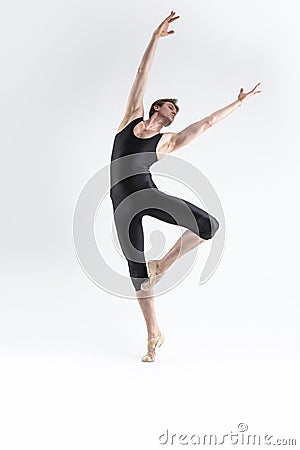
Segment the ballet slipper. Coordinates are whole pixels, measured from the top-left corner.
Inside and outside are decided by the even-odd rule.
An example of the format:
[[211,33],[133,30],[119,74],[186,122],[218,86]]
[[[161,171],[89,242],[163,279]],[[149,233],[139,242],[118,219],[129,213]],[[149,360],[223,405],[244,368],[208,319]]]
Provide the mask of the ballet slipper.
[[160,273],[158,273],[158,261],[156,260],[150,260],[148,263],[148,267],[150,276],[141,285],[141,290],[146,291],[153,288],[156,283],[162,278],[165,273],[166,272]]
[[161,333],[157,336],[153,338],[149,338],[147,342],[148,343],[147,348],[147,354],[140,359],[144,362],[151,362],[155,361],[156,353],[156,348],[159,348],[163,344],[165,339],[164,335],[160,332]]

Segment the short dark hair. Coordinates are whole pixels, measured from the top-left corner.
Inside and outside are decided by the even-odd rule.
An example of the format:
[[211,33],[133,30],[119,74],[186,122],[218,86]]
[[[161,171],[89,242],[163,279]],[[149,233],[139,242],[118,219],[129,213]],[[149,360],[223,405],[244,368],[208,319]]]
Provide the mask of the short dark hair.
[[149,113],[149,118],[153,115],[155,111],[154,108],[155,105],[161,106],[165,103],[167,102],[171,102],[175,107],[178,114],[179,108],[177,102],[178,100],[174,98],[162,98],[164,99],[159,99],[154,102],[151,106]]

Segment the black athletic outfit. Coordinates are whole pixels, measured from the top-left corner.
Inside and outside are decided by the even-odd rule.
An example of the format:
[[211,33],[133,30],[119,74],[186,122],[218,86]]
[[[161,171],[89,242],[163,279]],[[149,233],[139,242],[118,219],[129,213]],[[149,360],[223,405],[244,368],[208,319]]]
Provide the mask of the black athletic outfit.
[[134,135],[133,130],[136,124],[142,121],[142,117],[135,119],[115,136],[111,158],[110,175],[110,195],[113,205],[115,225],[122,250],[128,263],[131,280],[136,291],[140,290],[141,283],[148,278],[148,274],[144,254],[144,236],[142,222],[143,216],[148,215],[171,224],[178,225],[189,229],[204,239],[209,239],[213,237],[219,226],[218,221],[202,209],[185,200],[172,196],[160,191],[154,183],[149,169],[151,165],[157,161],[156,147],[163,133],[159,133],[150,138],[139,138]]

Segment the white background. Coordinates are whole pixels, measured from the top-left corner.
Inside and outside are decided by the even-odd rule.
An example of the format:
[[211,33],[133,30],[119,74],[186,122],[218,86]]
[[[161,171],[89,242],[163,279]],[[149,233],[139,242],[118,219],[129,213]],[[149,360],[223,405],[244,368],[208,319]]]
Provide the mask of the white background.
[[[219,0],[209,1],[108,1],[16,1],[1,5],[1,261],[1,355],[0,447],[6,450],[37,449],[153,449],[168,447],[159,444],[158,437],[168,429],[173,434],[235,434],[240,421],[249,424],[248,433],[300,439],[296,408],[299,404],[299,290],[298,286],[299,222],[299,145],[298,132],[299,76],[296,2]],[[92,283],[78,264],[72,240],[73,213],[80,191],[95,172],[109,162],[114,134],[121,120],[132,81],[151,34],[172,8],[182,17],[172,26],[176,33],[159,41],[145,98],[145,111],[157,97],[178,97],[181,110],[169,131],[177,131],[235,100],[241,87],[249,91],[259,81],[263,92],[245,102],[242,107],[176,154],[201,170],[214,186],[222,203],[226,219],[227,241],[222,263],[208,284],[197,284],[207,249],[199,249],[199,260],[190,275],[175,289],[157,300],[158,321],[167,339],[153,365],[139,362],[146,349],[146,330],[137,301],[110,296]],[[106,215],[97,219],[97,232],[111,228],[112,208],[107,198]],[[116,254],[112,260],[126,276],[127,267]],[[178,236],[170,226],[171,240]],[[170,448],[182,448],[178,440]]]

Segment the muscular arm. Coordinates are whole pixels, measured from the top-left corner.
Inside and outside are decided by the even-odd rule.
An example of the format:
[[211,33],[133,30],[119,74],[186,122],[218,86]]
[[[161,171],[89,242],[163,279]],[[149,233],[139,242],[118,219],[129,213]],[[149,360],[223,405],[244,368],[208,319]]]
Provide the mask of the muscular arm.
[[259,83],[248,93],[244,93],[242,88],[239,94],[238,99],[221,109],[208,116],[201,120],[192,124],[180,132],[179,133],[175,133],[171,136],[168,152],[174,151],[186,145],[205,131],[213,125],[217,123],[228,115],[241,105],[245,99],[253,95],[262,92],[256,90],[260,83]]
[[171,10],[171,13],[157,28],[154,32],[148,45],[144,53],[136,74],[135,79],[131,88],[127,102],[125,114],[123,120],[118,128],[121,129],[129,121],[133,114],[141,114],[142,117],[144,112],[143,107],[143,98],[147,85],[149,72],[153,61],[159,38],[173,34],[174,34],[174,30],[168,31],[168,27],[172,21],[176,20],[180,16],[175,16],[175,12]]
[[158,34],[154,32],[148,45],[144,53],[136,74],[136,76],[130,91],[127,103],[125,115],[131,114],[135,111],[143,108],[143,99],[144,95],[147,85],[149,72],[152,65],[153,60],[159,38]]

